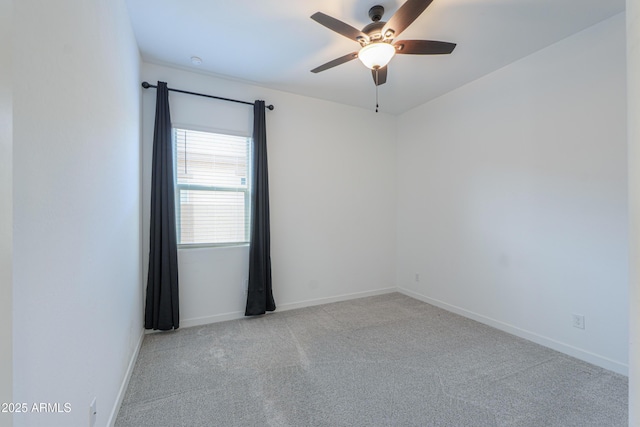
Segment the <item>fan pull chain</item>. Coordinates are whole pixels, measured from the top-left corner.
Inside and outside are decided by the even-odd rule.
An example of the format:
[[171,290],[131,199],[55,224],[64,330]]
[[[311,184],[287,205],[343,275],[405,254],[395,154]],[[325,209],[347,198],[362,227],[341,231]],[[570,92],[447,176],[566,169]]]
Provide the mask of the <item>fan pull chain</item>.
[[378,76],[378,72],[379,68],[377,68],[375,69],[376,81],[376,108],[375,112],[378,113],[379,108],[378,99],[378,85],[379,87],[378,81],[379,83]]

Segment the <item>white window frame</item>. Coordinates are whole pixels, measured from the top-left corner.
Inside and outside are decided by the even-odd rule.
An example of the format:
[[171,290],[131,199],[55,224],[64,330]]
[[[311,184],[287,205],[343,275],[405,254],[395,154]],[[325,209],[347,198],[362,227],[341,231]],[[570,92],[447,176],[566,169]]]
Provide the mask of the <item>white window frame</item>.
[[[190,248],[247,246],[250,242],[251,232],[250,228],[251,220],[250,216],[251,212],[251,187],[253,170],[252,151],[253,144],[252,137],[245,134],[223,130],[190,125],[174,124],[172,126],[172,142],[174,177],[174,188],[176,220],[176,229],[178,248],[183,249]],[[212,186],[189,184],[182,184],[178,183],[178,170],[176,130],[181,130],[203,132],[237,137],[246,138],[247,142],[247,182],[246,189],[241,189],[235,187]],[[181,243],[181,191],[185,190],[207,191],[218,192],[222,191],[237,192],[244,192],[245,206],[245,241],[239,242],[233,242],[217,243],[213,242],[205,243]]]

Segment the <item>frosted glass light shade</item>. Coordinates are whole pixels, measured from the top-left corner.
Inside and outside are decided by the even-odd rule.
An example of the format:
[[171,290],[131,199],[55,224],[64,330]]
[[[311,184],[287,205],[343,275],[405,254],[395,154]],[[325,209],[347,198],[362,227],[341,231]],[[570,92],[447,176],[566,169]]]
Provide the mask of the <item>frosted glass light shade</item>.
[[371,69],[381,68],[387,65],[395,54],[395,47],[388,43],[384,42],[375,42],[377,43],[372,43],[365,46],[358,52],[358,57],[365,66]]

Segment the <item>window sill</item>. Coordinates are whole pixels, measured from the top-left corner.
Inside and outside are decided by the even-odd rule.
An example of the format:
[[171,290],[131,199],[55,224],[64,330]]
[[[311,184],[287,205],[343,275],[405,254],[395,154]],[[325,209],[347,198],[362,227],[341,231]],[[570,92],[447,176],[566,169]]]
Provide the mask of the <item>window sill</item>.
[[178,250],[187,249],[192,249],[215,248],[223,248],[244,247],[248,247],[250,242],[243,242],[241,243],[233,243],[213,244],[209,243],[189,244],[178,244]]

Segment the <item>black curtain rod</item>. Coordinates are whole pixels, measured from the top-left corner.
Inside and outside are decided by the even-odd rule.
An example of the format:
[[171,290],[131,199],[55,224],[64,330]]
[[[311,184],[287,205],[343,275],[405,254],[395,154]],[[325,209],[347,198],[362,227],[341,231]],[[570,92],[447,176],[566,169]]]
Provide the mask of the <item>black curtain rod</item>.
[[[240,103],[248,105],[254,105],[254,102],[249,102],[216,96],[187,91],[176,89],[168,88],[169,91],[172,91],[186,94],[199,96],[233,102]],[[145,81],[142,83],[142,87],[146,89],[151,88],[157,88],[157,85],[152,85]],[[274,109],[274,105],[269,105],[265,107],[270,110]]]

